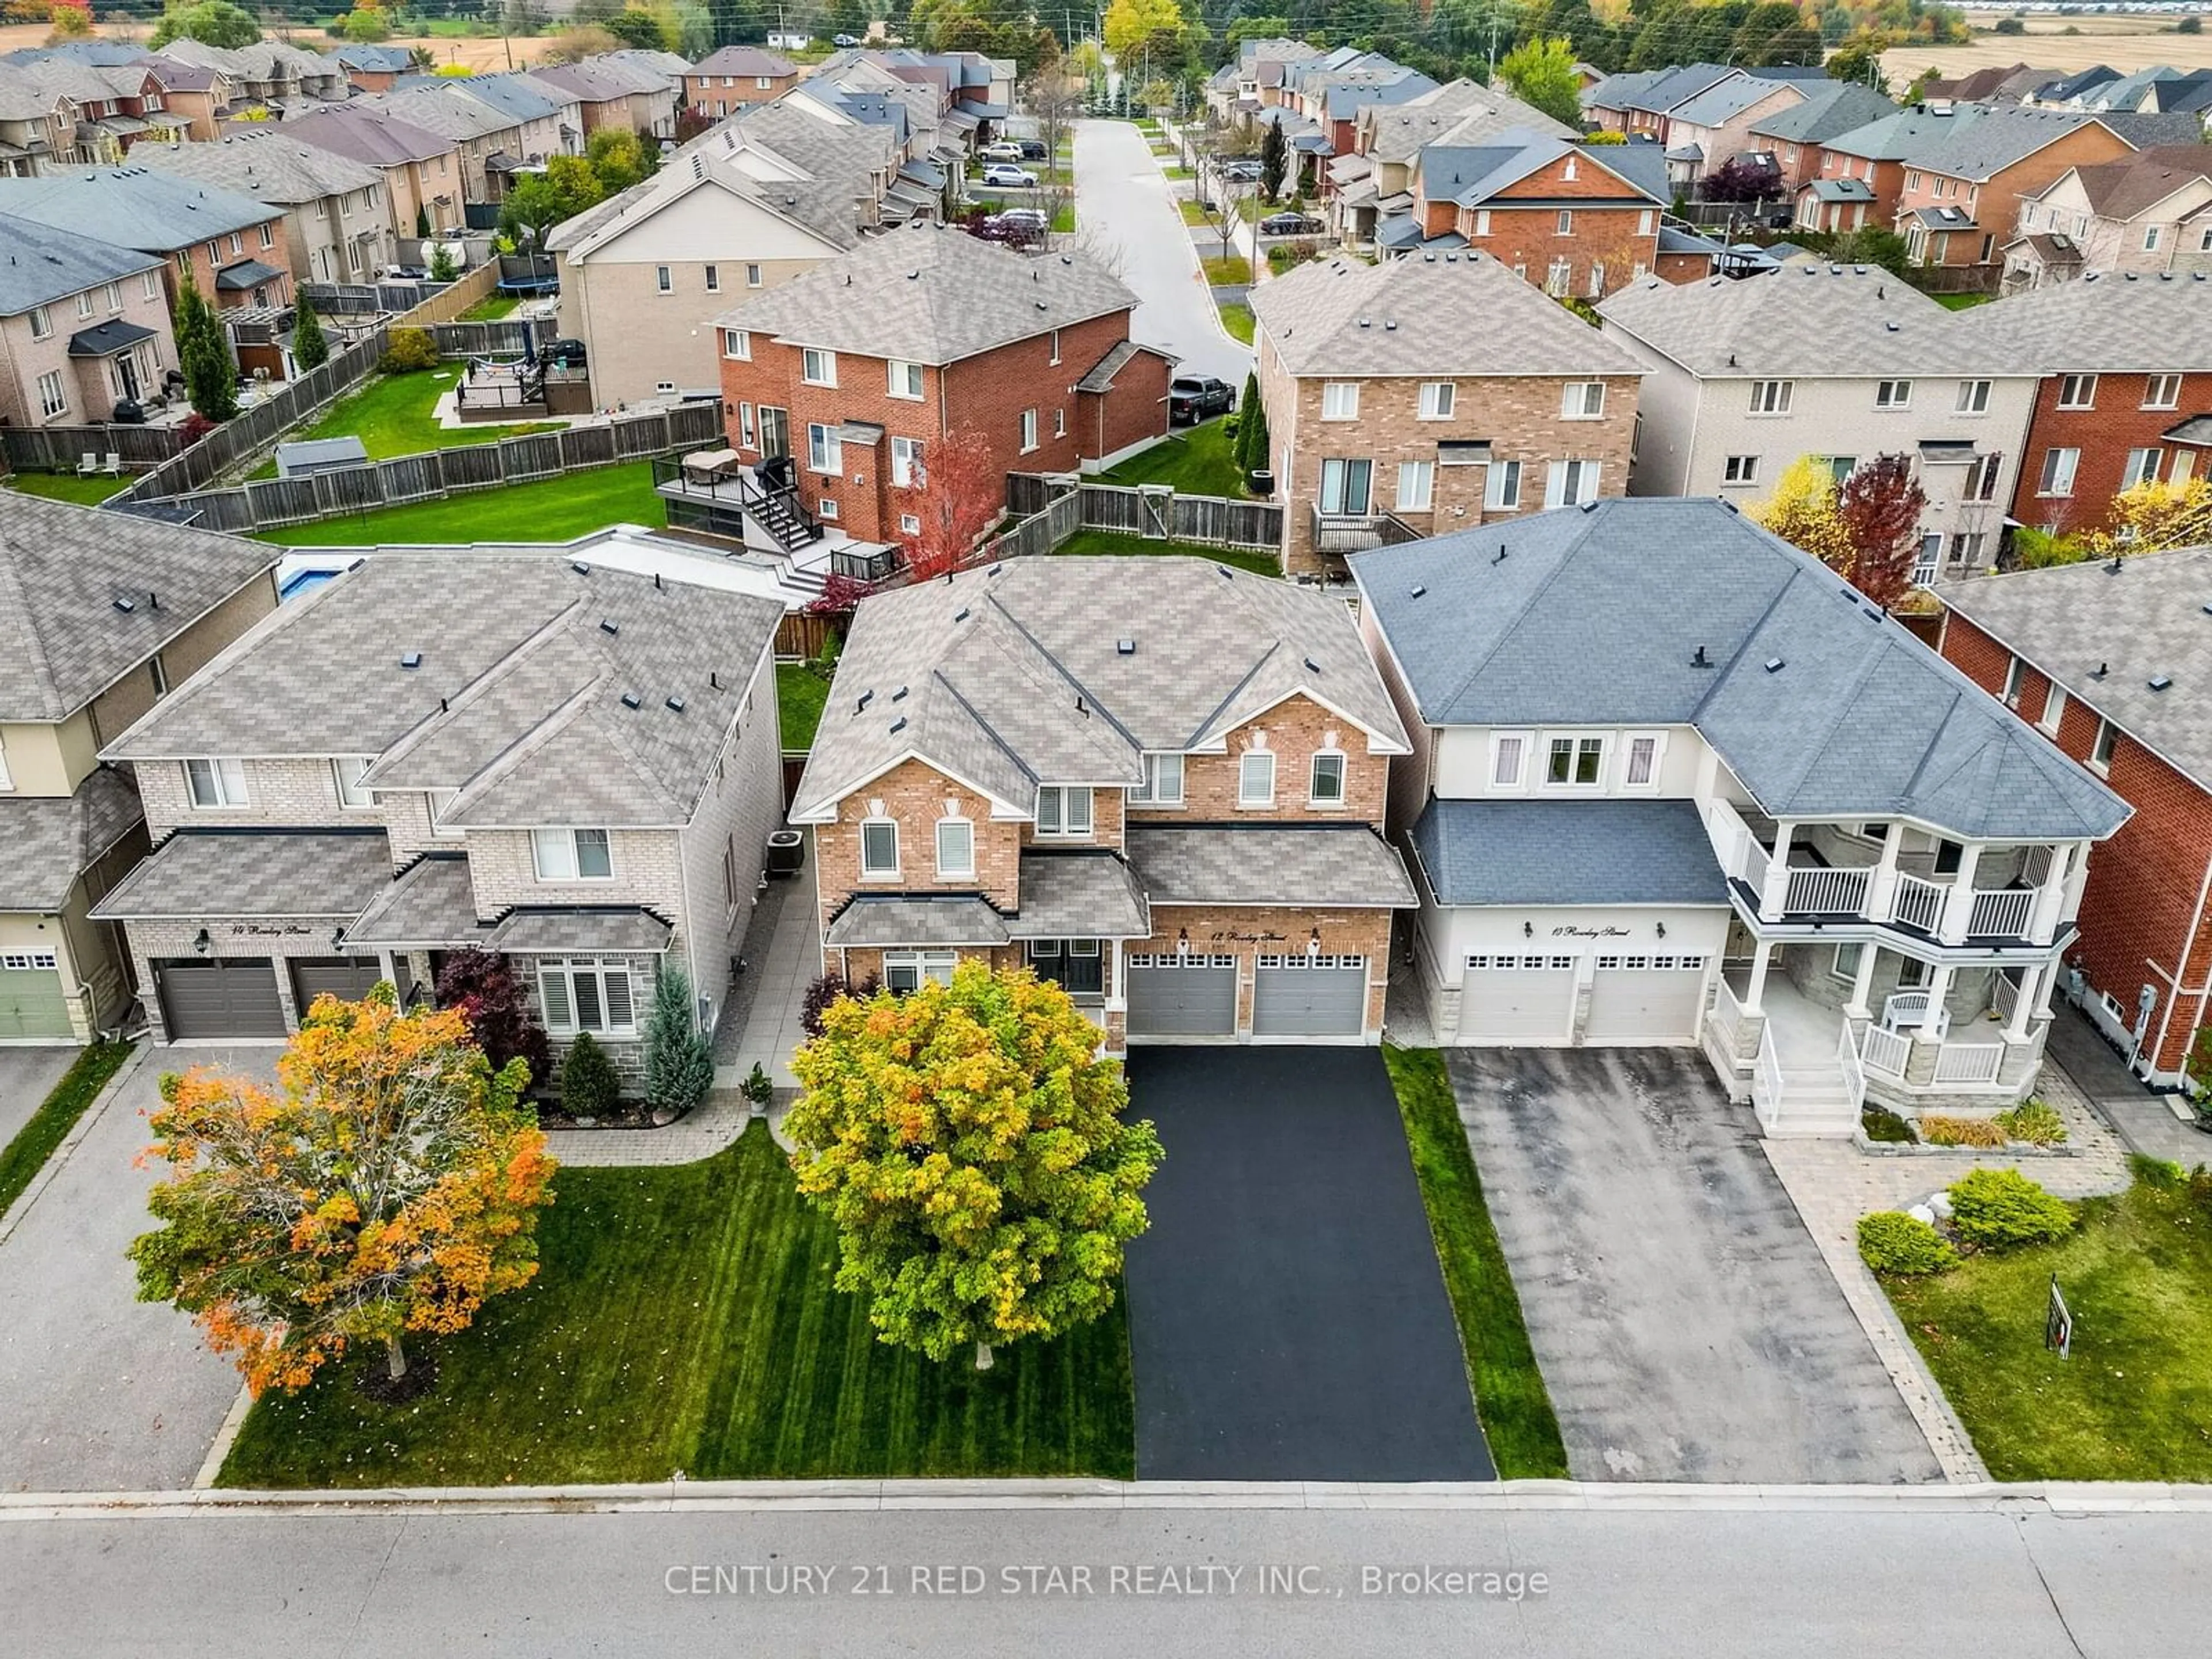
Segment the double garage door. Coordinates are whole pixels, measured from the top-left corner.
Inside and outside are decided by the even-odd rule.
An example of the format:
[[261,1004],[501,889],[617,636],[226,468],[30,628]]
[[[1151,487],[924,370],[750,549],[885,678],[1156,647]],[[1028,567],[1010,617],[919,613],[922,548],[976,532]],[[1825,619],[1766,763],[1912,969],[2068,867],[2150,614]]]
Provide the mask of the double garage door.
[[[1586,1046],[1686,1045],[1696,1040],[1708,960],[1702,956],[1608,954],[1598,957],[1593,965],[1589,1001],[1579,1040]],[[1571,955],[1502,954],[1468,957],[1462,987],[1458,1041],[1468,1044],[1557,1046],[1572,1042],[1577,960]]]
[[[280,964],[266,957],[172,959],[154,963],[167,1035],[172,1041],[284,1037],[287,1029],[276,976]],[[375,957],[297,957],[282,964],[292,975],[296,1007],[305,1010],[317,995],[326,992],[345,1000],[359,1000],[381,976]]]
[[[1239,958],[1231,954],[1136,954],[1127,957],[1128,1029],[1132,1036],[1231,1037],[1236,1036]],[[1364,1029],[1368,963],[1364,956],[1261,956],[1256,959],[1252,1035],[1280,1037],[1359,1036]]]

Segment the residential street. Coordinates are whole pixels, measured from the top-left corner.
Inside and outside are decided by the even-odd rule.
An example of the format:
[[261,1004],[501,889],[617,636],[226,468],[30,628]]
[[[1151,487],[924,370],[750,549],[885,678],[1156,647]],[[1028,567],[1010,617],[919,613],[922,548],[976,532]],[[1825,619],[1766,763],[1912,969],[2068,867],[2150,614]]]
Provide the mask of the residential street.
[[1181,360],[1177,372],[1218,377],[1240,390],[1252,366],[1252,352],[1223,333],[1187,228],[1143,136],[1127,123],[1085,120],[1074,124],[1077,208],[1087,246],[1116,259],[1121,276],[1140,297],[1131,324],[1131,338],[1172,350]]

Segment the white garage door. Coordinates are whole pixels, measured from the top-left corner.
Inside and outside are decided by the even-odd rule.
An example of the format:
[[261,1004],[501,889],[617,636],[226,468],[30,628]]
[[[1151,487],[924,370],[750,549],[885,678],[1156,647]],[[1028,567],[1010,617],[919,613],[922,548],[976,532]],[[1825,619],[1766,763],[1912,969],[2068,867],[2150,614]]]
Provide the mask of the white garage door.
[[1257,958],[1253,1028],[1254,1036],[1359,1036],[1364,1029],[1368,987],[1367,960],[1364,956],[1317,955],[1261,955]]
[[1597,957],[1583,1037],[1585,1045],[1654,1045],[1687,1044],[1695,1042],[1705,982],[1706,958],[1701,956],[1650,955],[1607,955]]
[[1570,1040],[1577,959],[1568,955],[1503,954],[1468,956],[1462,982],[1457,1040],[1462,1044],[1559,1045]]
[[0,1040],[42,1039],[71,1039],[73,1031],[56,954],[49,951],[0,954]]
[[1133,1036],[1196,1036],[1234,1035],[1236,1028],[1237,957],[1228,954],[1137,953],[1127,957],[1128,1033]]

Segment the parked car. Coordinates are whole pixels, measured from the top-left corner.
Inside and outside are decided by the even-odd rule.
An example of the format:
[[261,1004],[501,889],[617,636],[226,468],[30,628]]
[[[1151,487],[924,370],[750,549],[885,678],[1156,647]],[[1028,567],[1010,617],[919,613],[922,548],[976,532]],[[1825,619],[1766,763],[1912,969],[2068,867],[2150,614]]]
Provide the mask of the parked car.
[[1020,143],[1009,140],[1000,140],[981,147],[977,153],[980,159],[988,161],[1000,161],[1018,162],[1023,159],[1023,151]]
[[542,362],[563,363],[569,368],[584,368],[587,366],[586,349],[584,342],[574,337],[553,340],[541,350],[540,356]]
[[1042,141],[1036,139],[1026,139],[1018,142],[1020,159],[1027,161],[1043,161],[1048,159],[1048,151]]
[[1259,222],[1258,229],[1261,234],[1272,236],[1293,236],[1316,234],[1322,229],[1321,220],[1300,213],[1285,211],[1268,216]]
[[1171,424],[1193,423],[1233,410],[1236,394],[1228,384],[1213,377],[1176,377],[1171,380],[1169,402]]
[[859,39],[848,33],[839,33],[833,36],[833,44],[841,48],[857,47],[860,43]]
[[1021,167],[1007,163],[994,163],[985,167],[982,174],[982,182],[987,185],[1004,187],[1029,188],[1036,186],[1038,181],[1036,174]]
[[1260,180],[1263,170],[1261,162],[1254,159],[1232,159],[1224,160],[1219,164],[1219,173],[1224,179],[1232,182],[1255,183]]
[[994,216],[1006,223],[1041,234],[1048,229],[1048,216],[1042,209],[1014,207],[1004,210]]

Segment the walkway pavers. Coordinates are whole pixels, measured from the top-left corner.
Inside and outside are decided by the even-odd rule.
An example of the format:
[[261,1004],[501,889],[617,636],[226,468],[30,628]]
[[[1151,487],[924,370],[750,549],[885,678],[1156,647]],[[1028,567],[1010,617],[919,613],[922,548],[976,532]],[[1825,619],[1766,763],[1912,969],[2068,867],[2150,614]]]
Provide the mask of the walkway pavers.
[[2057,1010],[2047,1042],[2045,1079],[2051,1077],[2052,1060],[2109,1121],[2132,1150],[2192,1168],[2198,1163],[2212,1162],[2212,1139],[2192,1127],[2186,1107],[2173,1095],[2152,1091],[2129,1068],[2124,1059],[2078,1009],[2063,1006]]

